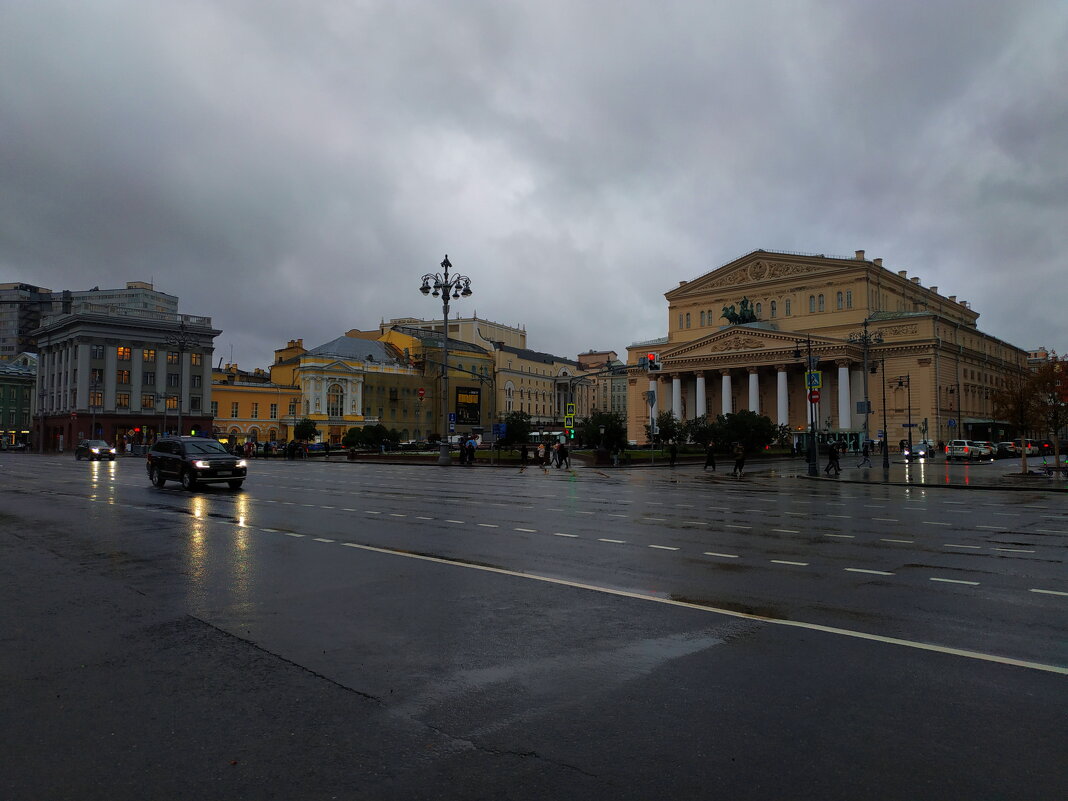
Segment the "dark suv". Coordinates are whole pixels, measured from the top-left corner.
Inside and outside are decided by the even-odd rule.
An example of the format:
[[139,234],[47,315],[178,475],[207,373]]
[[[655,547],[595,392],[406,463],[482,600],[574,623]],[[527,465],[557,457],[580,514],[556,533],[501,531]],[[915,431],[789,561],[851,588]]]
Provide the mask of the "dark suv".
[[82,440],[77,445],[75,449],[75,459],[80,460],[85,457],[91,461],[98,459],[107,459],[114,461],[116,457],[116,449],[103,440]]
[[240,489],[247,474],[247,464],[245,460],[227,452],[224,446],[216,440],[209,438],[183,436],[163,438],[157,441],[148,453],[146,466],[149,478],[156,487],[163,487],[167,480],[178,480],[186,490],[195,490],[199,484],[226,482],[231,489]]

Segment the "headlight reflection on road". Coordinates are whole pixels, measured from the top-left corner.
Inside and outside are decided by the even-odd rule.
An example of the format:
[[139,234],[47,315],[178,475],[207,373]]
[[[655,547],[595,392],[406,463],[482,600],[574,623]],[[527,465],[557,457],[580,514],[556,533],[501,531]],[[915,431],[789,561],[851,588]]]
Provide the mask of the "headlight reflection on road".
[[115,504],[117,466],[113,460],[105,462],[98,460],[89,462],[90,476],[90,487],[92,491],[90,498],[95,501],[102,500],[99,493],[104,486],[107,490],[105,499],[108,504]]

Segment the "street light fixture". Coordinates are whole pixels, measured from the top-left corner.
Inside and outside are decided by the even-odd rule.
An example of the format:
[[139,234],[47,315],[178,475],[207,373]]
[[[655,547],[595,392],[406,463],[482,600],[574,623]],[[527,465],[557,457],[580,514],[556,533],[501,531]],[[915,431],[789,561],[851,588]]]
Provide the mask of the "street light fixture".
[[197,341],[187,333],[185,320],[181,319],[179,323],[179,329],[177,333],[170,334],[165,337],[165,342],[171,347],[175,348],[179,355],[178,391],[177,424],[178,435],[182,436],[182,416],[183,394],[182,390],[184,361],[184,352]]
[[883,344],[884,338],[880,330],[871,335],[868,330],[868,319],[866,318],[862,321],[863,331],[850,333],[847,340],[853,343],[863,345],[864,371],[864,397],[865,403],[864,426],[864,436],[865,442],[870,442],[869,416],[870,412],[870,406],[868,382],[869,368],[869,349],[872,344]]
[[[809,439],[807,451],[808,469],[808,476],[818,476],[818,450],[816,442],[816,436],[817,412],[815,402],[811,401],[812,393],[806,382],[806,389],[809,399]],[[803,341],[806,345],[807,352],[806,365],[806,374],[812,371],[815,365],[812,353],[812,343],[810,335],[804,340],[795,340],[794,358],[801,358],[800,348]]]
[[452,464],[449,449],[448,400],[448,331],[449,305],[450,294],[453,299],[471,296],[470,279],[463,275],[450,276],[449,270],[452,266],[446,254],[441,264],[442,273],[428,273],[423,276],[420,291],[423,295],[441,296],[443,309],[442,350],[443,350],[442,373],[443,395],[442,394],[443,437],[440,449],[438,465],[445,466]]
[[873,363],[869,372],[873,374],[880,369],[883,377],[882,384],[882,400],[883,432],[882,446],[883,456],[883,465],[884,471],[888,471],[890,466],[889,457],[888,432],[886,390],[885,358],[879,358],[880,368]]
[[909,456],[912,456],[913,446],[912,430],[913,426],[911,415],[911,390],[910,373],[903,376],[899,376],[897,380],[897,387],[900,388],[904,387],[907,388],[908,420],[907,424],[908,432],[908,444]]

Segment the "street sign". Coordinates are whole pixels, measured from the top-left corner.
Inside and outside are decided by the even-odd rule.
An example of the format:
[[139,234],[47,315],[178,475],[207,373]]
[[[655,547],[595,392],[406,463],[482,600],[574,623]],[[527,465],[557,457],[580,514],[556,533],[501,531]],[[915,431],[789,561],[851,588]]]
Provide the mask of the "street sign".
[[570,415],[565,415],[564,422],[564,428],[574,428],[575,418],[573,414],[568,414]]
[[566,415],[575,416],[575,403],[566,403]]
[[451,411],[448,415],[448,420],[450,424],[450,425],[454,425],[456,422],[456,413]]
[[813,389],[808,393],[808,398],[811,403],[819,403],[821,395],[819,389]]
[[908,428],[917,427],[917,423],[904,423],[903,422],[902,427]]
[[818,371],[807,371],[805,375],[806,387],[809,389],[822,389],[822,373]]
[[417,390],[418,397],[422,400],[425,396],[425,388],[421,387]]
[[947,422],[947,427],[951,428],[955,428],[957,424],[955,419],[949,419]]
[[650,407],[656,404],[656,393],[653,389],[645,392],[646,400],[647,403]]

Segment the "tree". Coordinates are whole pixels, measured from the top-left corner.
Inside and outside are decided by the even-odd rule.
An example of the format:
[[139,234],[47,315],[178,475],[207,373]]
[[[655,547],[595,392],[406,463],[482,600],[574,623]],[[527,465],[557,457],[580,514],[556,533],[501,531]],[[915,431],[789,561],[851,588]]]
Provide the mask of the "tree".
[[655,437],[652,433],[649,424],[645,425],[646,434],[650,441],[658,441],[665,442],[676,441],[680,435],[681,431],[681,423],[671,410],[659,413],[656,418],[656,425],[659,430]]
[[317,427],[315,422],[307,418],[303,418],[294,428],[294,438],[300,441],[313,441],[317,436],[318,432]]
[[502,447],[513,447],[524,444],[529,441],[531,430],[531,415],[524,411],[512,411],[504,417],[505,435],[499,441]]
[[342,440],[342,446],[348,448],[358,447],[363,444],[362,437],[363,427],[352,427],[347,431]]
[[[1007,421],[1018,436],[1023,437],[1030,431],[1039,427],[1042,421],[1034,387],[1033,376],[1023,371],[1008,378],[1004,386],[994,392],[992,398],[993,413]],[[1020,447],[1021,473],[1026,474],[1028,470],[1026,448]]]
[[718,427],[715,418],[711,418],[706,414],[687,421],[682,425],[682,436],[687,441],[696,443],[705,448],[711,442],[717,441]]
[[747,451],[760,451],[775,441],[779,429],[768,417],[749,410],[743,410],[738,412],[721,415],[717,418],[717,423],[720,427],[720,440],[725,443],[741,442]]
[[[626,420],[619,414],[614,412],[596,412],[589,416],[578,421],[576,428],[576,435],[583,444],[601,446],[610,451],[625,448],[627,444]],[[601,426],[605,427],[603,437],[600,432]]]
[[1054,466],[1060,465],[1060,432],[1068,422],[1068,402],[1066,402],[1068,383],[1068,364],[1057,358],[1056,354],[1052,354],[1051,358],[1040,365],[1031,378],[1038,416],[1043,424],[1044,431],[1052,441],[1054,450]]

